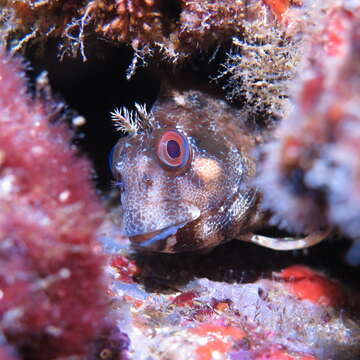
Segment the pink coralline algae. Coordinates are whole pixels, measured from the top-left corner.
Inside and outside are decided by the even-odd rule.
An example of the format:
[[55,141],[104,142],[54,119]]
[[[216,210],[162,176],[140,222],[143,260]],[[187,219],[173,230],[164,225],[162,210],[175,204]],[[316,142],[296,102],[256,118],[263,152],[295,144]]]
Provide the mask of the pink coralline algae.
[[[19,60],[10,58],[0,49],[0,284],[0,327],[3,341],[16,349],[21,359],[58,359],[87,353],[89,344],[102,330],[103,319],[107,311],[106,284],[102,269],[104,258],[96,247],[94,235],[102,219],[103,213],[90,182],[89,162],[79,157],[70,142],[70,135],[64,123],[54,120],[55,116],[51,109],[51,103],[48,98],[46,104],[37,97],[33,98],[27,93],[25,77]],[[10,359],[12,355],[5,346],[1,350],[1,359]]]
[[360,7],[349,3],[345,6],[336,5],[326,10],[316,31],[311,34],[306,50],[306,55],[300,71],[300,75],[295,83],[295,107],[291,115],[282,122],[277,132],[277,140],[268,145],[265,151],[266,158],[259,172],[259,184],[264,193],[264,202],[266,207],[274,211],[276,221],[291,229],[299,231],[312,231],[322,226],[339,226],[344,233],[357,238],[360,233],[360,162],[358,154],[360,150],[359,122],[360,86]]

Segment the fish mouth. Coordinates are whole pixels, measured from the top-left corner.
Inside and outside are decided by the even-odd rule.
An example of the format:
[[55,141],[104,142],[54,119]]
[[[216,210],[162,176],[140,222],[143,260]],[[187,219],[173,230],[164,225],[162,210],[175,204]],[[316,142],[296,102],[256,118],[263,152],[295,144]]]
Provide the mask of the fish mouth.
[[173,209],[177,213],[171,217],[165,210],[164,212],[160,211],[159,220],[154,223],[153,221],[143,225],[141,229],[131,228],[128,223],[128,230],[126,234],[134,246],[139,249],[154,251],[162,251],[165,247],[170,246],[171,239],[176,243],[176,238],[175,236],[178,230],[181,229],[198,218],[201,213],[200,209],[194,204],[182,202],[182,203],[171,201],[173,200],[166,200],[157,204],[157,207],[163,210],[168,209]]
[[178,230],[182,228],[192,221],[187,221],[177,224],[168,226],[168,227],[148,233],[143,234],[131,237],[129,237],[130,240],[136,248],[146,250],[144,249],[157,251],[161,248],[165,246],[164,242],[170,237],[176,234]]

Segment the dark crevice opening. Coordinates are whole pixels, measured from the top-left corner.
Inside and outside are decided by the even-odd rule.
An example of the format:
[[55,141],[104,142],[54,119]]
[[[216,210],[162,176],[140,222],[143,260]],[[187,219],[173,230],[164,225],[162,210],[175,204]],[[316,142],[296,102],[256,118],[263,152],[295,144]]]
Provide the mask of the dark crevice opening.
[[[80,57],[76,58],[65,57],[63,61],[59,62],[56,41],[50,42],[45,46],[43,53],[38,54],[36,47],[30,48],[26,55],[31,65],[27,74],[34,83],[37,76],[43,71],[47,71],[51,88],[55,98],[62,98],[71,111],[74,111],[86,119],[85,125],[75,129],[74,143],[78,146],[81,153],[85,153],[93,163],[95,171],[95,181],[99,189],[108,190],[111,186],[112,178],[108,163],[108,157],[117,140],[121,136],[112,125],[110,113],[116,108],[124,106],[133,108],[135,102],[151,107],[157,96],[160,84],[157,78],[150,75],[149,70],[140,68],[129,82],[124,75],[131,61],[133,56],[132,48],[125,46],[115,47],[104,41],[98,40],[94,43],[90,43],[87,51],[88,59],[85,63]],[[68,123],[71,127],[71,115]]]

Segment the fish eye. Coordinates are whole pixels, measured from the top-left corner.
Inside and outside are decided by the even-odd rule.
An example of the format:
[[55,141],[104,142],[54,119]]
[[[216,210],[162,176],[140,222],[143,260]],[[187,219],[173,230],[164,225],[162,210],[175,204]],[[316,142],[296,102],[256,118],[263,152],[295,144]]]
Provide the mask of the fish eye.
[[191,147],[189,143],[187,138],[182,134],[176,130],[169,130],[162,134],[162,135],[158,142],[157,147],[157,155],[160,161],[167,166],[171,168],[181,168],[185,166],[189,163],[191,156]]

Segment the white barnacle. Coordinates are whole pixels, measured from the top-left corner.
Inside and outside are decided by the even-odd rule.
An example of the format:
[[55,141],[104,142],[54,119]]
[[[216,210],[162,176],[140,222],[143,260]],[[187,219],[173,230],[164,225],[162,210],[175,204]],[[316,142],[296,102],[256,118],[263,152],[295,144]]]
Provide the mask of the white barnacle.
[[135,102],[136,111],[129,110],[125,107],[120,108],[116,108],[113,112],[110,113],[116,129],[132,135],[136,135],[140,131],[151,130],[153,126],[153,122],[154,118],[152,112],[148,113],[146,109],[145,105],[141,105]]

